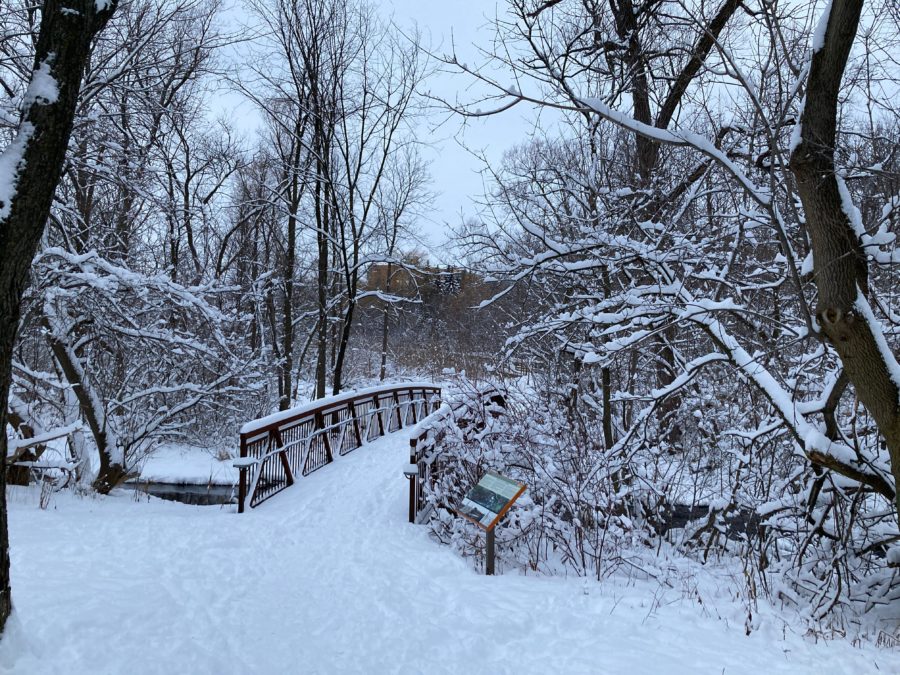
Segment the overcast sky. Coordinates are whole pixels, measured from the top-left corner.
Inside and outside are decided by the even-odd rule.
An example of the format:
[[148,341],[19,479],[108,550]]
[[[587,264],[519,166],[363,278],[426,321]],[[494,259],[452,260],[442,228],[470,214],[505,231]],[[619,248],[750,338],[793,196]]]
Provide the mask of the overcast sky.
[[[531,128],[528,118],[533,112],[523,108],[492,117],[463,120],[444,111],[435,109],[433,118],[423,131],[426,136],[435,190],[438,194],[434,212],[422,228],[433,244],[439,245],[447,239],[448,227],[457,227],[462,218],[476,216],[478,212],[477,200],[485,189],[480,171],[484,166],[472,153],[485,156],[493,162],[498,161],[505,149],[523,140]],[[382,6],[385,12],[393,12],[393,21],[401,27],[418,25],[423,41],[430,50],[439,54],[448,54],[455,49],[460,61],[473,66],[483,60],[475,45],[489,45],[493,37],[492,18],[503,7],[490,0],[387,0]],[[458,98],[469,100],[478,95],[478,88],[470,76],[437,74],[425,86],[434,96],[453,101]]]
[[[428,119],[417,132],[433,178],[432,190],[437,194],[433,212],[423,217],[419,224],[424,246],[438,262],[443,262],[440,248],[448,240],[449,228],[458,226],[464,218],[477,217],[479,208],[477,203],[485,188],[480,171],[484,165],[472,154],[483,155],[493,163],[499,161],[505,149],[526,139],[531,131],[535,110],[521,107],[493,117],[465,120],[435,106]],[[411,33],[414,26],[419,27],[424,47],[435,53],[448,54],[455,49],[460,61],[473,66],[483,61],[475,45],[489,45],[493,37],[492,19],[497,11],[502,11],[504,3],[485,0],[372,0],[388,20],[392,19],[404,32]],[[472,100],[479,92],[472,76],[438,73],[427,81],[423,89],[438,97],[448,100]],[[219,102],[226,114],[246,135],[251,135],[259,120],[253,106],[236,94],[224,92]],[[238,25],[246,22],[247,16],[238,1],[229,13],[229,20]]]

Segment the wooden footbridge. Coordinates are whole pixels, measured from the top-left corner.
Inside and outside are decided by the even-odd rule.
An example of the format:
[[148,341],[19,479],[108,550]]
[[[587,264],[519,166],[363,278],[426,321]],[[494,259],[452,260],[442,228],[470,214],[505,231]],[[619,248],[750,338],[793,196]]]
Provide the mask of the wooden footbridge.
[[[428,418],[442,415],[441,388],[431,383],[415,382],[389,385],[347,393],[281,412],[246,423],[240,430],[240,458],[234,461],[240,472],[238,513],[254,507],[295,483],[297,477],[307,475],[334,461],[336,455],[344,455],[381,436],[415,425],[410,438],[411,452],[410,463],[427,472],[425,450],[433,444]],[[410,481],[410,519],[414,520],[422,505],[421,483],[419,471],[408,470],[406,474]]]

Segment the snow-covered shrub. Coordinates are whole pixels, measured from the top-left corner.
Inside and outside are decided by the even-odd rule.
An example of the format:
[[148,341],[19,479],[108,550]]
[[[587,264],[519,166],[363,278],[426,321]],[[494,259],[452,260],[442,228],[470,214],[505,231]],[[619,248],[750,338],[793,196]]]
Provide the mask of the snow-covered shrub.
[[[617,567],[619,552],[625,547],[651,545],[653,526],[646,513],[640,487],[626,488],[621,477],[634,468],[630,462],[611,457],[596,442],[597,424],[584,418],[568,416],[560,407],[536,401],[533,391],[505,387],[488,389],[471,386],[456,389],[454,401],[454,419],[440,447],[436,484],[426,487],[426,498],[435,507],[430,525],[436,537],[466,555],[482,555],[483,539],[481,532],[453,514],[452,509],[458,505],[469,488],[489,469],[527,485],[527,490],[497,530],[498,557],[507,564],[529,571],[602,577]],[[499,392],[505,404],[502,408],[489,402]]]
[[18,361],[14,365],[14,401],[19,401],[23,417],[48,428],[71,428],[69,444],[83,479],[91,480],[87,455],[95,452],[99,457],[98,490],[107,491],[129,474],[160,441],[179,439],[208,439],[235,425],[233,414],[246,417],[260,396],[259,375],[253,360],[242,354],[241,315],[218,301],[223,292],[216,284],[185,286],[165,275],[141,273],[111,262],[95,252],[77,255],[60,248],[47,248],[34,263],[39,279],[29,293]]
[[[898,592],[897,569],[889,566],[888,547],[898,539],[892,506],[882,497],[856,491],[830,474],[798,466],[793,459],[791,438],[766,416],[765,405],[743,412],[739,404],[748,394],[743,383],[731,382],[731,395],[713,399],[712,392],[729,390],[712,370],[680,403],[697,413],[682,417],[684,450],[673,453],[652,442],[658,431],[650,422],[628,442],[604,449],[601,418],[582,405],[572,407],[572,396],[556,397],[522,385],[475,385],[459,377],[448,391],[454,410],[435,463],[435,483],[426,487],[426,498],[433,507],[429,525],[436,538],[464,555],[481,560],[484,546],[483,532],[453,512],[465,494],[490,469],[529,486],[496,531],[499,564],[528,573],[567,574],[605,578],[634,556],[651,559],[661,548],[705,563],[715,556],[743,568],[743,578],[737,581],[749,607],[762,595],[796,610],[818,631],[824,618],[832,628],[856,621],[859,614],[894,601]],[[489,401],[499,393],[504,403],[502,409]]]

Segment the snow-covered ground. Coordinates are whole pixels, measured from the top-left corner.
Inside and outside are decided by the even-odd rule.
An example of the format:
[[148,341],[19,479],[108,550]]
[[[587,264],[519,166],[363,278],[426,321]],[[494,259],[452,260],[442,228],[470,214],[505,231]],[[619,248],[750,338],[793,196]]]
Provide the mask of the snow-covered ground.
[[409,449],[403,433],[376,441],[316,473],[251,512],[238,517],[231,507],[192,507],[122,494],[103,499],[57,495],[47,510],[39,510],[34,490],[13,489],[9,498],[15,614],[10,630],[0,645],[0,670],[21,674],[267,673],[604,673],[651,674],[900,673],[900,652],[838,640],[817,642],[794,633],[770,611],[748,638],[744,633],[742,609],[726,586],[700,582],[698,595],[647,580],[618,578],[602,583],[507,574],[490,578],[475,572],[468,562],[430,540],[424,528],[406,523],[406,483],[401,474]]
[[215,484],[232,485],[238,481],[238,471],[233,467],[231,458],[220,460],[211,450],[184,445],[169,444],[160,446],[142,461],[139,481],[198,485]]

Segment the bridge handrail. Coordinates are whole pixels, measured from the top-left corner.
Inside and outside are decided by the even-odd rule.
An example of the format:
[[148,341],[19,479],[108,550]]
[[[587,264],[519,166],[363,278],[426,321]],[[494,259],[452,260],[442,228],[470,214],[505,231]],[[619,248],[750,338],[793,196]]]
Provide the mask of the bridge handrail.
[[410,456],[409,463],[410,469],[407,475],[409,479],[409,523],[417,523],[426,508],[424,496],[424,487],[426,483],[433,483],[439,469],[435,464],[438,452],[436,450],[446,430],[448,420],[452,417],[453,409],[446,401],[434,412],[410,429]]
[[240,459],[235,463],[240,469],[238,512],[242,513],[246,506],[253,507],[293,484],[296,473],[306,475],[334,461],[334,449],[342,456],[379,436],[418,422],[440,406],[441,388],[430,382],[404,382],[348,392],[247,422],[240,429]]
[[338,407],[353,399],[370,397],[374,394],[386,392],[391,392],[395,389],[434,389],[440,392],[440,387],[431,382],[421,381],[413,381],[381,385],[358,390],[352,390],[336,395],[312,401],[306,404],[283,411],[278,412],[247,422],[241,427],[239,432],[242,436],[267,430],[274,425],[283,425],[307,416],[310,412],[325,411],[333,407]]

